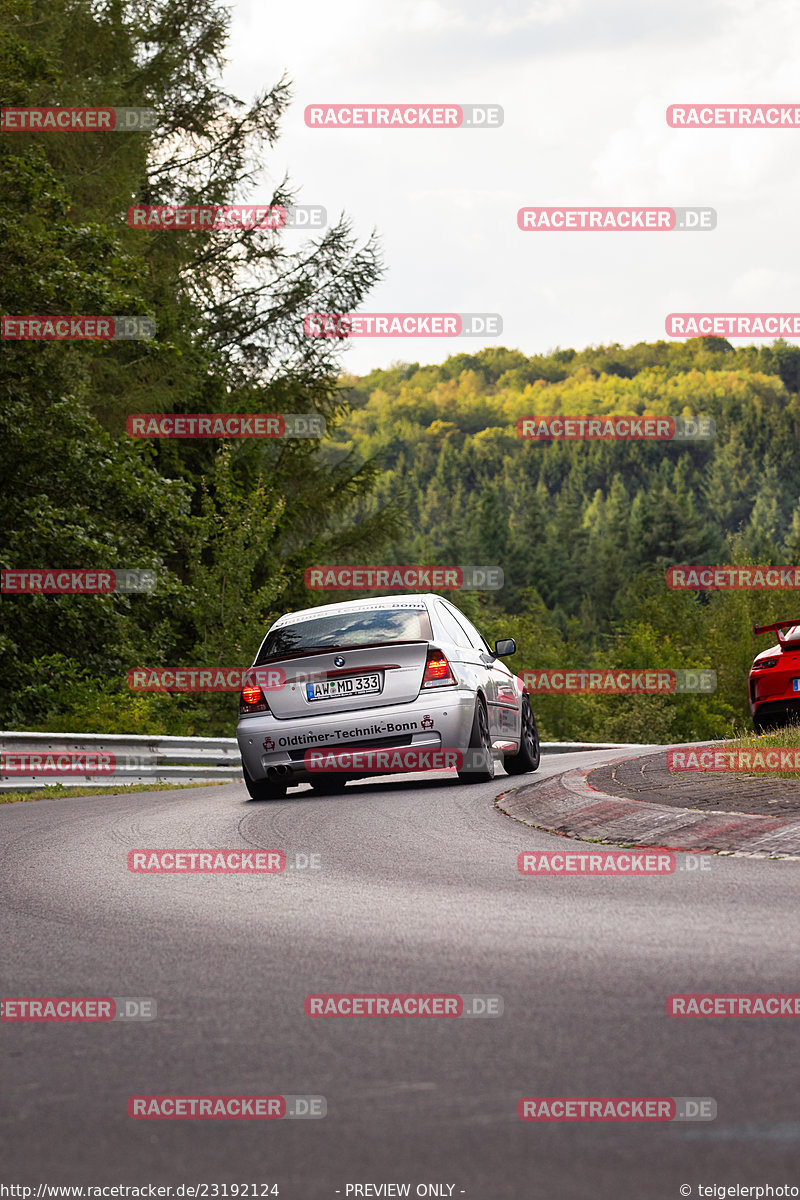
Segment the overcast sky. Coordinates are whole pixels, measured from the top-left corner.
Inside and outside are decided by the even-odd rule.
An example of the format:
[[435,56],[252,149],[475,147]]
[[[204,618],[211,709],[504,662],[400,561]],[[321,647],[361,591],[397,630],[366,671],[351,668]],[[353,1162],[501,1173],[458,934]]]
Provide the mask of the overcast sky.
[[[269,173],[274,180],[287,170],[299,189],[298,203],[323,204],[331,217],[344,210],[361,236],[378,229],[388,270],[362,311],[499,312],[505,325],[501,338],[355,339],[343,358],[344,369],[359,373],[397,361],[439,362],[450,354],[498,343],[531,354],[567,346],[660,339],[669,311],[800,311],[800,266],[795,244],[800,176],[800,128],[671,130],[664,114],[669,103],[688,102],[800,102],[800,7],[795,0],[599,0],[503,0],[492,5],[444,0],[307,0],[295,5],[268,0],[234,0],[226,85],[244,100],[288,73],[295,93]],[[711,205],[719,218],[713,232],[520,232],[515,216],[522,205]],[[307,103],[383,102],[500,103],[506,116],[501,129],[308,129],[303,122]]]

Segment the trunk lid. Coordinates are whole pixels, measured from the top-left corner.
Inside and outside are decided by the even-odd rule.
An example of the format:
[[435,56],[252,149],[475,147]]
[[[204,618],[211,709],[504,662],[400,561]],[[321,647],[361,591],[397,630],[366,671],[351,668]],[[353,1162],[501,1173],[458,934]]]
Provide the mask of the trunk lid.
[[278,667],[285,671],[286,682],[280,689],[265,693],[270,709],[276,719],[307,718],[413,701],[419,694],[427,657],[428,641],[415,641],[312,651],[262,662],[261,666]]

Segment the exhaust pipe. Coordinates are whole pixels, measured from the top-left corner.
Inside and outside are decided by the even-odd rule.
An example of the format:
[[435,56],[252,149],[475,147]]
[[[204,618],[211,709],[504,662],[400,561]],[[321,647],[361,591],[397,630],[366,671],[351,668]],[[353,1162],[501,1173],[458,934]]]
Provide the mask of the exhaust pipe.
[[283,778],[292,773],[290,769],[286,764],[281,764],[276,766],[270,766],[267,770],[267,777],[272,780]]

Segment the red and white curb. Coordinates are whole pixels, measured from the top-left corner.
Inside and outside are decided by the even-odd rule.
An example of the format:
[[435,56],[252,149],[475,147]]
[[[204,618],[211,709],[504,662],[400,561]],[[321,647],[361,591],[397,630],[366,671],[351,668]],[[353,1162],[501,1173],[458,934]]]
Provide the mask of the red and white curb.
[[543,831],[583,841],[693,852],[712,852],[763,857],[800,857],[800,818],[787,816],[768,817],[720,811],[699,811],[609,796],[588,783],[587,776],[599,766],[632,758],[653,756],[651,750],[645,755],[628,755],[602,763],[570,770],[541,781],[502,793],[495,799],[495,807],[514,820]]

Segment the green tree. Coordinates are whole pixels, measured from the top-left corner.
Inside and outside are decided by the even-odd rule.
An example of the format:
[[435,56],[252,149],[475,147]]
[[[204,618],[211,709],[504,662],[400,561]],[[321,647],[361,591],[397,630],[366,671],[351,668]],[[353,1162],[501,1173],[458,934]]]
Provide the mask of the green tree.
[[[260,182],[291,95],[284,79],[246,104],[227,94],[219,82],[230,14],[214,0],[112,0],[36,0],[0,0],[0,102],[4,105],[131,105],[155,108],[160,118],[153,134],[3,134],[0,138],[0,308],[3,313],[147,313],[157,316],[158,332],[153,342],[86,344],[5,343],[0,370],[0,470],[4,473],[3,522],[14,531],[1,552],[6,566],[156,566],[161,583],[155,597],[26,597],[2,603],[0,643],[10,656],[4,681],[5,721],[19,723],[42,713],[31,664],[44,661],[83,689],[99,678],[112,690],[136,661],[197,663],[197,654],[233,653],[244,636],[228,604],[229,632],[210,640],[215,589],[224,578],[230,595],[232,552],[249,553],[240,596],[254,637],[268,603],[276,609],[305,598],[301,571],[323,555],[366,556],[399,525],[399,514],[370,506],[379,468],[351,453],[330,462],[316,439],[240,444],[220,458],[213,442],[131,443],[123,432],[126,413],[143,412],[302,412],[318,414],[333,431],[349,408],[338,382],[339,341],[306,338],[301,317],[307,312],[357,309],[382,270],[374,237],[358,246],[344,217],[299,249],[289,249],[282,233],[253,230],[164,233],[127,227],[124,212],[133,203],[245,201]],[[271,185],[270,202],[285,205],[295,198],[287,180]],[[267,524],[257,525],[255,510],[269,495]]]

